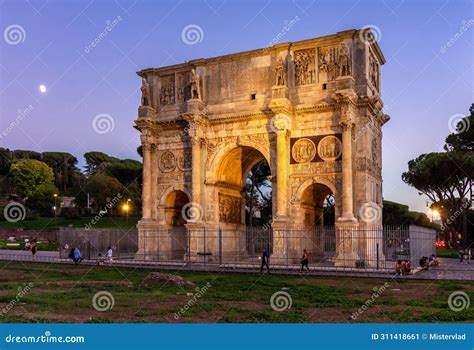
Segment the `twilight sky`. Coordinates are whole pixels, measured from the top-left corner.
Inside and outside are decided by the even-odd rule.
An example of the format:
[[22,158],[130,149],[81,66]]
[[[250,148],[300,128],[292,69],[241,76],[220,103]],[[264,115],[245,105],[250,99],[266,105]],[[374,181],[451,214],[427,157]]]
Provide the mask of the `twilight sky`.
[[[408,204],[412,210],[426,211],[425,199],[401,181],[401,173],[406,170],[408,161],[422,153],[441,150],[446,136],[459,114],[466,114],[473,99],[473,69],[474,1],[436,1],[351,1],[277,0],[229,1],[73,0],[0,0],[0,146],[12,149],[30,149],[38,151],[65,151],[73,154],[84,164],[82,154],[93,150],[102,151],[117,157],[138,159],[136,148],[139,144],[139,133],[132,128],[140,98],[140,81],[135,72],[144,68],[174,64],[201,57],[208,57],[264,47],[279,33],[284,30],[285,22],[298,19],[280,42],[297,41],[370,25],[374,26],[387,63],[382,68],[382,97],[385,103],[385,111],[393,118],[384,126],[383,151],[384,198]],[[183,28],[191,25],[198,26],[197,39],[191,35],[182,39]],[[46,85],[46,94],[39,91],[40,84]]]

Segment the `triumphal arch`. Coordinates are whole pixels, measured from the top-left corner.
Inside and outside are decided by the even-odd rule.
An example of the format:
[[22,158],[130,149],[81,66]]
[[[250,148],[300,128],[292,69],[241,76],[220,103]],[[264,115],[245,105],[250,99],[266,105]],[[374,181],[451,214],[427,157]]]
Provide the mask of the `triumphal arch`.
[[205,59],[199,59],[166,67],[145,69],[137,73],[142,79],[142,99],[135,126],[140,132],[143,157],[143,216],[139,224],[139,255],[152,259],[215,259],[216,255],[238,259],[247,259],[245,232],[245,176],[254,165],[265,159],[269,165],[272,188],[272,257],[275,264],[279,258],[298,259],[303,249],[316,252],[319,242],[293,237],[294,230],[322,224],[322,201],[331,193],[335,199],[336,234],[334,266],[348,266],[373,260],[374,246],[382,237],[376,235],[369,240],[367,227],[381,224],[382,193],[381,162],[382,125],[390,118],[382,112],[380,66],[385,63],[384,57],[370,30],[348,30],[332,35],[296,42],[278,44],[272,47]]

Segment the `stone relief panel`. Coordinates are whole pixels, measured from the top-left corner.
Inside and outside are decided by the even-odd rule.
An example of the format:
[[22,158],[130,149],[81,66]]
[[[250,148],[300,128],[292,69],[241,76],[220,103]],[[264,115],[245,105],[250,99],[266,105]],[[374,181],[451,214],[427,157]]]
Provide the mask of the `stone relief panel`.
[[160,101],[161,106],[169,105],[174,104],[176,103],[175,98],[175,79],[174,75],[172,75],[165,77],[161,78],[161,82]]
[[158,165],[161,172],[165,173],[174,171],[176,168],[176,158],[173,152],[167,150],[163,152],[162,151],[159,161]]
[[315,53],[315,49],[307,49],[303,50],[295,51],[294,56],[295,69],[296,79],[295,81],[297,86],[307,85],[316,83]]
[[189,72],[184,72],[186,73],[181,73],[177,74],[177,100],[179,104],[184,103],[191,98],[190,85],[190,77]]
[[375,177],[380,178],[381,176],[381,169],[380,165],[377,165],[375,161],[366,157],[357,157],[355,161],[356,169],[356,171],[367,172],[371,174]]
[[326,162],[321,162],[306,164],[308,163],[295,164],[291,166],[291,170],[292,174],[297,174],[301,175],[308,174],[306,175],[317,174],[325,174],[340,173],[342,170],[342,161],[324,161]]
[[316,147],[313,141],[307,138],[302,138],[297,140],[294,144],[292,148],[292,155],[294,159],[295,159],[297,163],[307,163],[311,161],[314,157],[316,153]]
[[307,180],[312,179],[313,183],[320,183],[329,182],[333,184],[336,189],[340,189],[342,185],[342,180],[339,175],[335,174],[328,174],[321,176],[291,176],[290,179],[291,198],[291,202],[294,202],[298,200],[298,192],[302,184]]
[[352,74],[352,65],[351,50],[345,43],[341,43],[339,46],[318,48],[318,69],[320,80],[320,82],[327,82],[332,81],[341,76],[348,76]]
[[374,87],[375,87],[378,92],[380,88],[380,66],[377,60],[372,53],[370,53],[369,58],[369,80]]
[[227,195],[219,193],[219,222],[239,224],[241,223],[241,198]]
[[342,144],[338,137],[332,136],[326,136],[319,142],[318,147],[318,154],[320,158],[326,161],[332,161],[337,159],[341,156],[342,152]]
[[342,153],[342,144],[341,140],[342,136],[341,134],[331,134],[329,135],[321,135],[309,136],[301,138],[291,138],[290,143],[291,155],[290,164],[310,163],[330,161],[340,160]]

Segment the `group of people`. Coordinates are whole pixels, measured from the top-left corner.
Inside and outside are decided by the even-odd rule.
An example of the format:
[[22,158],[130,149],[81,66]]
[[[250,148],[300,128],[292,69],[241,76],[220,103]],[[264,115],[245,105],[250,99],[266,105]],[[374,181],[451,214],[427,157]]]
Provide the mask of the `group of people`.
[[411,273],[412,269],[412,265],[410,261],[409,260],[401,261],[403,260],[398,260],[396,266],[396,275],[407,275]]
[[460,250],[458,254],[459,259],[461,264],[470,264],[471,256],[471,251],[470,249],[468,250]]
[[[78,247],[73,247],[70,252],[69,254],[69,258],[73,260],[76,265],[80,263],[83,259],[83,258],[80,251]],[[106,260],[107,260],[109,264],[112,264],[113,258],[113,251],[111,247],[107,248],[106,256]],[[66,244],[65,249],[67,249],[70,247]],[[101,257],[101,254],[99,254],[99,257]]]
[[[264,273],[263,272],[264,267],[266,267],[267,273],[270,274],[269,259],[270,255],[268,251],[265,249],[262,254],[261,259],[261,266],[260,273]],[[309,272],[309,255],[306,249],[303,249],[303,254],[300,260],[301,266],[301,272],[303,272],[305,267],[307,272],[308,270]]]
[[428,270],[429,268],[430,267],[439,266],[439,261],[435,255],[436,254],[433,254],[429,257],[423,256],[420,260],[419,265],[420,263],[420,267],[424,270]]

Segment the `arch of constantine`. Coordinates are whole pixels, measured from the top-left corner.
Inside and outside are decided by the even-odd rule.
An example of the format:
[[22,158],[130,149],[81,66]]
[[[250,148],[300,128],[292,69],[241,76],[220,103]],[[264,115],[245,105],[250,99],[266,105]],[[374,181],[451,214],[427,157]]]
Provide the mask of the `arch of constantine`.
[[368,227],[381,225],[382,192],[381,163],[382,127],[390,118],[382,112],[383,105],[380,95],[380,66],[385,63],[383,54],[369,31],[348,30],[332,35],[296,42],[278,44],[272,47],[205,59],[199,59],[166,67],[145,69],[137,73],[142,79],[142,99],[135,126],[140,132],[143,155],[143,216],[139,224],[139,254],[151,259],[213,259],[217,256],[245,260],[248,256],[245,234],[245,179],[250,169],[263,160],[268,163],[272,188],[272,257],[274,265],[280,259],[299,259],[304,248],[317,255],[318,246],[325,243],[305,238],[305,228],[324,226],[322,213],[323,201],[331,193],[335,200],[335,252],[333,260],[335,266],[353,266],[362,260],[369,266],[375,253],[374,247],[382,236],[368,237]]

